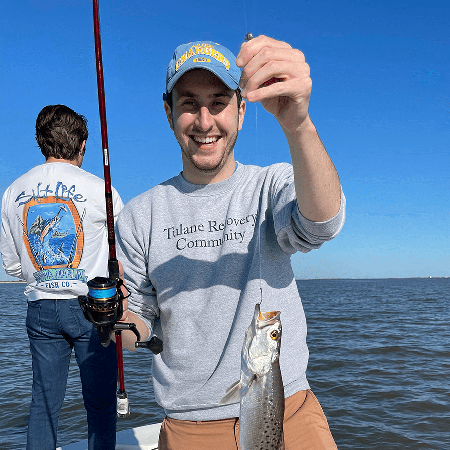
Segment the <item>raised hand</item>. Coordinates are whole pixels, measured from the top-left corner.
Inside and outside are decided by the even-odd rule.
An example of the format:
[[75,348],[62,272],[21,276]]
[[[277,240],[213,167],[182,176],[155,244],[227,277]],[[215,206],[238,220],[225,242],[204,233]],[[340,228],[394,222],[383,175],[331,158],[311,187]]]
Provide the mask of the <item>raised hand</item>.
[[261,35],[242,44],[237,59],[237,65],[243,68],[240,84],[243,97],[250,102],[260,102],[266,110],[275,116],[282,127],[288,132],[295,132],[309,116],[308,109],[312,83],[310,76],[310,69],[302,52],[292,48],[289,44]]

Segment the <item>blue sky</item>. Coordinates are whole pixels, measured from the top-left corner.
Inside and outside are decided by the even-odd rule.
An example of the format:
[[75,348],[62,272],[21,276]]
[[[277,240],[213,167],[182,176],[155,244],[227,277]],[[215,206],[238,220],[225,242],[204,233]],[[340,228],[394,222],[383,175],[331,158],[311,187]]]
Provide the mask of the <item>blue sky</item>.
[[[287,42],[303,51],[310,66],[313,83],[310,114],[339,173],[347,200],[347,221],[340,236],[317,251],[292,257],[293,267],[298,278],[364,278],[450,275],[449,205],[450,79],[449,31],[450,5],[447,1],[342,1],[330,0],[300,1],[234,0],[227,2],[173,1],[169,3],[144,0],[100,0],[100,16],[112,182],[126,201],[181,171],[180,150],[167,124],[161,99],[167,65],[177,44],[199,39],[218,41],[237,54],[245,33],[264,34]],[[18,0],[3,4],[0,20],[1,69],[0,74],[0,120],[3,130],[0,146],[0,196],[13,180],[44,160],[34,140],[35,119],[41,108],[48,104],[64,103],[87,117],[90,133],[83,168],[103,177],[94,51],[92,2],[87,0]],[[263,165],[289,160],[289,150],[277,122],[259,105],[250,104],[235,148],[236,158],[243,163]],[[0,280],[8,278],[0,268]]]

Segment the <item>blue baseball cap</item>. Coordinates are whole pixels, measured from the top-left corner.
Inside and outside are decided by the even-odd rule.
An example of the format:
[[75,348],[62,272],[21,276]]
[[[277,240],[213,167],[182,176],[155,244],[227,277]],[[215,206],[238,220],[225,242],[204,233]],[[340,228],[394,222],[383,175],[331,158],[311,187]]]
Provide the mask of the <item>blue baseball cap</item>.
[[181,76],[190,70],[195,69],[204,69],[208,70],[214,74],[229,88],[233,90],[238,90],[241,71],[236,64],[236,58],[232,52],[222,45],[208,41],[197,41],[181,45],[176,48],[167,69],[166,80],[166,93],[170,93]]

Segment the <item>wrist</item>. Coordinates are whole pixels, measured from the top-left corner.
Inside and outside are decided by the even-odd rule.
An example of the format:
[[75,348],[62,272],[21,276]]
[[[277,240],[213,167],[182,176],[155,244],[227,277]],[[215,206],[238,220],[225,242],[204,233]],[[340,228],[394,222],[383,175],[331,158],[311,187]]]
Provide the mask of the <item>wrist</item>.
[[297,147],[299,143],[308,140],[313,139],[318,136],[316,128],[311,119],[309,114],[302,123],[296,127],[290,130],[283,128],[284,133],[287,140],[291,148],[293,147]]

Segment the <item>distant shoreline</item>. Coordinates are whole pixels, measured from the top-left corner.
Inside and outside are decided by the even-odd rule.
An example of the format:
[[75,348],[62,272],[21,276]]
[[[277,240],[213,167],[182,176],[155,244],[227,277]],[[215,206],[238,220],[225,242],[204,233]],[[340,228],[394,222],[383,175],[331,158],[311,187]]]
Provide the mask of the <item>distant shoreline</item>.
[[303,281],[326,280],[333,280],[337,281],[342,280],[363,281],[364,280],[401,280],[424,279],[450,279],[450,276],[435,277],[433,276],[425,276],[421,277],[394,277],[372,278],[295,278],[296,281]]
[[[422,277],[396,277],[374,278],[295,278],[296,281],[306,281],[329,280],[335,280],[333,281],[342,280],[351,280],[355,281],[370,280],[392,280],[415,279],[450,279],[450,276],[439,277],[427,276]],[[0,281],[0,284],[26,284],[26,281]]]

